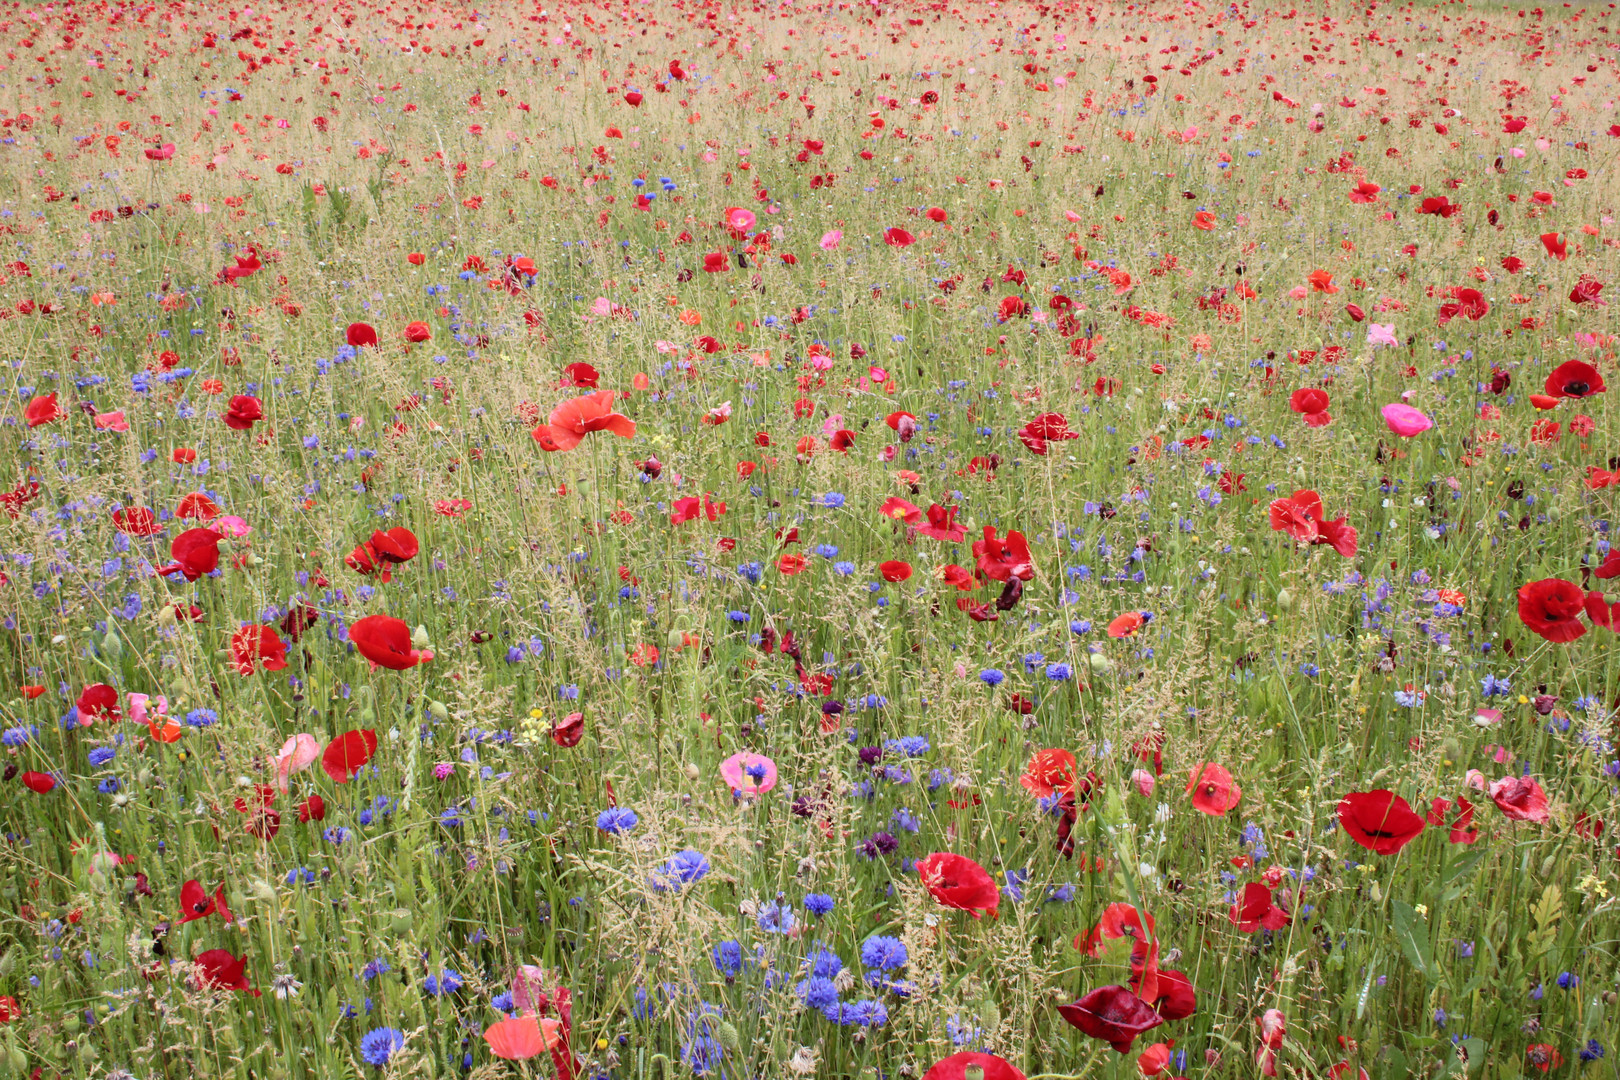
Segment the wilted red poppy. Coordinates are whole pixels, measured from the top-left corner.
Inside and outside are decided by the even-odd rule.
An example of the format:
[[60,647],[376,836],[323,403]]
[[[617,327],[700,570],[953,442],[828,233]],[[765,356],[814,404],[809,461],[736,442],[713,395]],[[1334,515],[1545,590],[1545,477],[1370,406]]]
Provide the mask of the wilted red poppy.
[[551,734],[554,741],[558,746],[569,748],[578,744],[582,738],[584,727],[584,717],[582,712],[574,712],[555,720]]
[[54,421],[67,415],[58,407],[56,392],[33,397],[24,408],[24,418],[29,428],[37,427]]
[[214,897],[209,897],[205,889],[198,881],[193,879],[183,883],[180,894],[181,916],[178,922],[182,924],[204,918],[218,912],[226,923],[233,922],[233,916],[228,908],[223,884],[219,886]]
[[433,652],[425,650],[419,651],[413,648],[410,629],[403,621],[386,615],[371,615],[356,621],[349,629],[349,636],[362,656],[375,666],[396,670],[405,670],[433,659]]
[[1505,816],[1513,820],[1547,823],[1550,819],[1547,796],[1534,777],[1508,777],[1492,782],[1488,788],[1489,796]]
[[1574,583],[1560,579],[1549,578],[1527,583],[1518,589],[1518,614],[1525,626],[1548,641],[1556,643],[1571,643],[1587,633],[1587,628],[1578,617],[1585,608],[1586,592]]
[[1606,391],[1606,386],[1602,377],[1595,367],[1582,361],[1572,360],[1561,364],[1548,375],[1544,387],[1546,395],[1555,398],[1567,398],[1580,399]]
[[1368,792],[1352,792],[1343,797],[1337,807],[1338,820],[1347,833],[1356,843],[1379,854],[1395,854],[1424,830],[1425,822],[1404,799],[1384,788]]
[[139,507],[128,507],[115,510],[112,515],[113,523],[118,530],[130,535],[147,536],[157,533],[160,529],[154,513],[150,509]]
[[916,868],[925,887],[941,906],[967,911],[977,920],[984,911],[996,918],[1000,894],[994,881],[982,867],[971,859],[952,853],[933,853],[917,861]]
[[378,738],[374,730],[362,729],[347,732],[333,739],[327,746],[322,755],[322,768],[335,783],[343,784],[349,781],[350,776],[366,765],[375,753],[378,743]]
[[1097,988],[1073,1004],[1059,1006],[1059,1011],[1064,1020],[1087,1035],[1107,1042],[1120,1054],[1128,1053],[1137,1036],[1163,1023],[1163,1018],[1144,1001],[1125,987],[1116,985]]
[[196,528],[181,532],[171,543],[171,557],[175,562],[157,569],[158,576],[165,576],[176,571],[182,572],[187,581],[195,581],[218,568],[219,558],[218,546],[223,537],[212,529]]
[[1035,796],[1044,798],[1062,791],[1072,791],[1076,781],[1077,763],[1074,754],[1062,748],[1036,750],[1019,780],[1021,786]]
[[357,322],[349,325],[346,330],[345,337],[347,344],[357,349],[366,346],[376,346],[379,340],[376,330],[368,324],[361,322]]
[[625,438],[633,438],[637,429],[634,421],[612,410],[612,404],[616,395],[614,391],[598,391],[591,394],[567,400],[557,406],[550,415],[548,424],[535,428],[531,434],[545,451],[567,451],[576,448],[588,433],[606,430]]
[[236,395],[230,399],[228,409],[223,418],[227,426],[235,430],[249,431],[256,422],[264,417],[261,401],[255,397],[247,395]]
[[913,575],[913,570],[909,563],[898,560],[888,560],[879,565],[880,574],[886,582],[897,583],[908,579]]
[[1015,530],[1010,530],[1004,539],[997,539],[994,526],[986,525],[983,532],[983,540],[974,542],[971,546],[972,553],[976,556],[978,569],[985,577],[1004,582],[1014,578],[1026,581],[1033,579],[1034,571],[1032,559],[1025,537]]
[[244,676],[252,675],[260,666],[266,671],[276,671],[287,667],[286,656],[287,646],[270,626],[242,626],[232,636],[231,647],[233,663],[237,671]]
[[52,774],[38,771],[26,771],[21,774],[21,781],[29,789],[40,794],[49,793],[57,784],[57,780]]
[[211,949],[203,952],[196,957],[199,984],[206,987],[244,991],[256,997],[261,996],[261,992],[251,987],[245,973],[246,957],[237,958],[225,949]]
[[1586,303],[1601,304],[1600,294],[1604,287],[1602,283],[1583,274],[1569,294],[1570,301],[1577,304]]
[[938,1061],[924,1076],[922,1080],[967,1080],[970,1069],[974,1070],[976,1080],[1026,1080],[1024,1074],[1008,1062],[991,1054],[979,1052],[961,1052]]
[[1233,904],[1229,912],[1229,921],[1245,933],[1254,933],[1261,929],[1276,930],[1289,925],[1291,920],[1287,913],[1275,905],[1271,888],[1260,882],[1249,882],[1245,887],[1238,903]]
[[1242,795],[1241,789],[1227,769],[1215,763],[1205,763],[1193,767],[1186,791],[1191,795],[1194,808],[1207,815],[1220,817],[1224,815],[1240,803]]

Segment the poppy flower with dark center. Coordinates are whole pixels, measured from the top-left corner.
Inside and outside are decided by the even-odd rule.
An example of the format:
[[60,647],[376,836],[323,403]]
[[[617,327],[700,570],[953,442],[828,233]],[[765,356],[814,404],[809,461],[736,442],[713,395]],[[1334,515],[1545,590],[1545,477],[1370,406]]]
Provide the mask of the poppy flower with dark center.
[[1548,375],[1544,388],[1547,395],[1556,398],[1567,398],[1580,399],[1606,391],[1606,385],[1600,373],[1591,365],[1575,359],[1561,364]]
[[160,526],[152,510],[140,507],[127,507],[114,511],[112,519],[116,528],[121,532],[136,536],[150,536],[160,531]]
[[575,362],[567,365],[563,370],[563,375],[566,385],[580,388],[597,389],[599,381],[599,373],[591,364],[583,362]]
[[1338,820],[1347,833],[1357,844],[1383,855],[1395,854],[1422,832],[1425,826],[1424,819],[1415,813],[1403,798],[1386,789],[1379,789],[1368,792],[1352,792],[1343,797],[1337,807]]
[[1035,796],[1045,798],[1057,792],[1073,790],[1077,771],[1077,763],[1074,754],[1061,748],[1037,750],[1020,778],[1021,786]]
[[227,949],[212,949],[200,953],[195,960],[198,970],[198,981],[201,986],[206,987],[244,991],[256,997],[261,996],[261,992],[251,987],[245,972],[247,957],[234,957]]
[[282,670],[287,667],[286,656],[287,646],[270,626],[243,626],[233,634],[231,644],[232,660],[237,671],[244,676],[251,675],[261,667],[266,671]]
[[1064,1020],[1087,1035],[1109,1043],[1116,1052],[1123,1054],[1129,1052],[1137,1036],[1163,1023],[1163,1017],[1144,1001],[1124,986],[1113,985],[1095,989],[1073,1004],[1059,1006],[1059,1012]]
[[903,247],[908,246],[915,242],[914,236],[907,230],[897,227],[890,227],[884,233],[884,243],[889,246]]
[[1577,584],[1560,579],[1549,578],[1527,583],[1518,589],[1518,614],[1525,626],[1548,641],[1565,644],[1575,641],[1587,632],[1587,628],[1578,617],[1585,608],[1586,594]]
[[347,783],[352,775],[366,765],[375,753],[378,743],[377,733],[369,728],[347,732],[333,739],[323,751],[321,762],[323,769],[335,783]]
[[1001,893],[990,876],[977,862],[955,853],[933,853],[917,861],[916,868],[924,886],[941,906],[967,911],[977,920],[983,911],[996,918]]
[[228,410],[223,416],[226,425],[234,430],[246,431],[251,429],[254,423],[263,418],[262,405],[258,398],[248,395],[237,395],[230,398]]
[[1479,290],[1468,287],[1453,287],[1448,291],[1454,302],[1443,304],[1439,311],[1438,324],[1443,327],[1454,318],[1464,317],[1476,322],[1489,313],[1489,305]]
[[346,566],[366,576],[380,569],[380,580],[385,583],[391,581],[391,568],[412,560],[419,552],[418,540],[408,527],[398,526],[385,532],[375,531],[370,540],[356,547],[345,559]]
[[222,539],[220,534],[211,529],[197,528],[181,532],[171,543],[171,558],[176,561],[156,570],[160,577],[177,571],[183,574],[187,581],[195,581],[218,568],[219,560],[218,546]]
[[366,346],[376,346],[379,340],[376,330],[368,324],[361,322],[357,322],[349,325],[346,330],[345,337],[347,344],[356,349]]
[[362,656],[375,666],[402,671],[433,659],[433,652],[425,650],[418,650],[413,647],[410,628],[401,620],[385,615],[371,615],[356,621],[349,629],[349,636]]
[[1207,815],[1214,816],[1223,816],[1238,805],[1242,797],[1241,789],[1227,769],[1215,763],[1204,763],[1193,768],[1186,791],[1191,795],[1194,808]]
[[1077,439],[1079,434],[1070,430],[1065,416],[1060,413],[1047,413],[1036,417],[1025,425],[1018,433],[1020,440],[1035,454],[1043,456],[1047,453],[1047,442]]
[[181,910],[179,922],[182,924],[201,919],[218,912],[226,923],[233,922],[233,916],[227,906],[223,883],[219,886],[214,896],[210,897],[199,881],[192,879],[183,884],[180,895]]

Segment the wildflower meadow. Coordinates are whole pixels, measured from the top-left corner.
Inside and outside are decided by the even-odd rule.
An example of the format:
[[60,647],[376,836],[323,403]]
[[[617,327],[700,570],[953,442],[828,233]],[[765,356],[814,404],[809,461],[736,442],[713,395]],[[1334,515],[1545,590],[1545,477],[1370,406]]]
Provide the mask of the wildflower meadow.
[[783,0],[167,3],[12,0],[0,28],[0,1077],[276,1080],[395,1077],[615,1080],[1619,1077],[1620,552],[1610,538],[1620,472],[1615,396],[1620,19],[1613,4]]

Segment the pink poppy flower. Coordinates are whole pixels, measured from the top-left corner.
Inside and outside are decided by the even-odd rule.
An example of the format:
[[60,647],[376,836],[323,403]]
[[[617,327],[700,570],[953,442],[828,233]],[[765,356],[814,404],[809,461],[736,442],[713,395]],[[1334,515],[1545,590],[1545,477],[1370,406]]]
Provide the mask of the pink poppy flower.
[[1369,346],[1398,346],[1398,341],[1395,335],[1395,324],[1383,324],[1373,323],[1369,325],[1367,339]]
[[831,251],[838,248],[844,235],[841,230],[831,230],[824,233],[819,242],[820,248],[825,251]]
[[301,733],[289,737],[276,755],[275,762],[278,789],[285,795],[289,789],[289,780],[291,775],[309,768],[321,755],[321,746],[313,734]]
[[99,430],[108,430],[118,432],[126,432],[130,429],[128,422],[122,410],[103,413],[96,413],[93,419],[93,426]]
[[747,752],[739,752],[724,760],[720,767],[721,775],[733,790],[755,795],[763,794],[773,789],[778,781],[777,767],[771,758]]
[[1386,423],[1392,432],[1401,437],[1413,437],[1433,427],[1433,421],[1419,409],[1400,403],[1392,403],[1383,407],[1381,411]]

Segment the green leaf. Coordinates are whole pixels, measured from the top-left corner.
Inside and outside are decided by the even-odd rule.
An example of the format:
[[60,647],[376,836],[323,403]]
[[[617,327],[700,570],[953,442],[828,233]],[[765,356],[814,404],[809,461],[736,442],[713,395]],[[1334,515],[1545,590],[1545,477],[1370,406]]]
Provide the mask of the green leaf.
[[1392,903],[1392,922],[1396,938],[1409,962],[1430,980],[1434,980],[1438,977],[1433,965],[1428,926],[1411,905],[1395,899]]
[[1458,898],[1464,892],[1464,886],[1487,852],[1483,849],[1468,852],[1447,866],[1442,875],[1439,885],[1444,892],[1442,898],[1443,902],[1449,902]]

